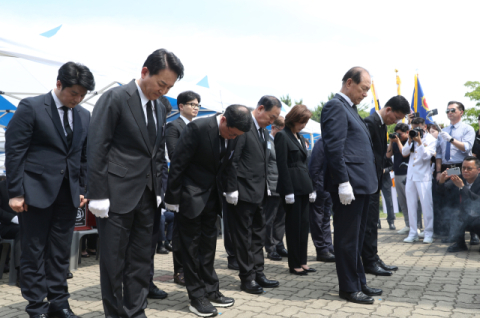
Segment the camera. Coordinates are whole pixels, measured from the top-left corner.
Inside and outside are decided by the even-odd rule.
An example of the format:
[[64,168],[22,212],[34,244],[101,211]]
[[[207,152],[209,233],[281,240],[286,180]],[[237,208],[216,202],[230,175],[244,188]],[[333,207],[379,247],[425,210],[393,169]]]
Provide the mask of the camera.
[[410,130],[409,132],[409,136],[412,138],[413,138],[419,135],[421,139],[422,137],[423,139],[424,130],[422,128],[418,127],[415,128]]
[[391,133],[388,135],[390,139],[400,138],[400,134],[396,133]]

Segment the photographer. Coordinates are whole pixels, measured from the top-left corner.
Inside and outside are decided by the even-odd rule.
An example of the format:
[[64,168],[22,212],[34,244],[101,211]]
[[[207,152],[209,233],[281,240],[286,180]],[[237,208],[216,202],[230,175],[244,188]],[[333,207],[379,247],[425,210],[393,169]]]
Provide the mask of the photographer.
[[[405,190],[406,179],[409,159],[409,156],[405,157],[402,154],[403,147],[408,139],[409,126],[404,123],[400,123],[395,126],[395,135],[390,135],[390,139],[391,141],[387,149],[386,157],[389,158],[394,157],[393,161],[393,169],[395,177],[395,187],[396,189],[398,202],[400,209],[404,216],[405,223],[405,227],[397,232],[399,234],[408,234],[410,230],[409,216]],[[422,220],[421,206],[419,204],[417,214],[417,228],[421,228]]]
[[[408,211],[410,220],[417,220],[417,212],[418,202],[417,197],[419,197],[423,212],[425,227],[423,243],[428,244],[432,243],[433,229],[433,215],[432,188],[432,180],[430,168],[430,163],[431,157],[435,155],[435,149],[436,139],[426,131],[425,120],[418,117],[412,120],[412,129],[409,133],[408,141],[404,146],[402,150],[402,155],[406,157],[410,156],[409,161],[409,168],[407,174],[406,191]],[[410,225],[410,229],[408,237],[403,241],[409,243],[418,241],[417,225],[413,221]]]
[[439,184],[437,190],[440,194],[448,198],[449,213],[455,213],[457,217],[453,221],[452,229],[456,228],[455,243],[446,250],[449,252],[456,252],[469,250],[465,242],[464,235],[465,231],[478,232],[480,228],[480,178],[477,177],[480,172],[480,160],[472,156],[467,156],[464,160],[462,166],[462,171],[461,175],[449,175],[448,168],[439,176]]

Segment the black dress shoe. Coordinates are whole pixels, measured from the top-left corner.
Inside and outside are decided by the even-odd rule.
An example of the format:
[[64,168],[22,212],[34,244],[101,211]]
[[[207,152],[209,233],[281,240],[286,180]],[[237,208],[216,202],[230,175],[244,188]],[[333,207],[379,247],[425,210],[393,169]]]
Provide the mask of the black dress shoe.
[[382,289],[368,287],[367,285],[363,285],[362,287],[362,291],[365,295],[370,296],[377,296],[382,295]]
[[165,242],[164,246],[166,250],[171,251],[173,250],[171,243],[167,242]]
[[47,318],[51,317],[47,314],[40,314],[36,315],[30,317],[32,318]]
[[259,294],[263,293],[263,288],[254,280],[250,281],[245,281],[241,283],[241,290],[251,294]]
[[64,309],[52,312],[51,311],[48,315],[49,318],[78,318],[80,317],[76,315],[68,308],[69,309]]
[[393,272],[387,271],[381,267],[375,262],[375,263],[371,265],[364,268],[366,274],[367,273],[372,274],[378,276],[391,276]]
[[165,299],[168,295],[167,293],[162,290],[161,290],[156,286],[154,284],[150,286],[148,296],[147,294],[147,298],[154,299]]
[[446,237],[448,238],[444,238],[440,241],[443,243],[455,243],[456,241],[456,239],[451,237]]
[[70,272],[68,272],[67,275],[66,279],[72,279],[73,278],[73,274]]
[[326,253],[317,254],[316,260],[318,261],[327,262],[335,262],[335,255],[329,252],[324,252]]
[[199,297],[201,298],[192,298],[190,303],[189,310],[197,315],[201,317],[212,317],[217,316],[218,312],[216,308],[211,304],[209,300],[204,297]]
[[267,253],[267,258],[269,258],[269,259],[274,261],[278,261],[282,260],[282,257],[276,252],[270,252],[272,253]]
[[468,248],[465,243],[461,244],[460,244],[457,242],[447,248],[447,252],[453,253],[455,252],[468,251]]
[[237,260],[235,259],[231,260],[228,260],[228,269],[237,270],[237,271],[239,270],[239,266]]
[[470,231],[471,236],[470,241],[470,245],[479,245],[480,243],[479,237],[475,234],[474,234],[471,232]]
[[274,288],[279,286],[279,282],[275,280],[268,280],[265,275],[257,275],[256,280],[257,284],[264,288]]
[[281,256],[284,257],[288,257],[288,251],[284,248],[280,249],[277,249],[277,253]]
[[218,307],[229,307],[234,305],[234,299],[229,297],[225,297],[221,292],[217,291],[208,295],[207,299],[210,301],[213,306]]
[[381,221],[379,220],[377,224],[377,228],[379,229],[383,228],[381,226]]
[[398,267],[393,265],[387,265],[382,261],[384,260],[379,259],[377,262],[378,265],[382,268],[387,271],[397,271],[398,269]]
[[185,281],[184,274],[185,273],[181,272],[174,275],[174,283],[179,284],[177,285],[185,286]]
[[303,276],[308,275],[307,271],[304,270],[300,271],[296,271],[295,269],[291,268],[290,267],[289,272],[296,275]]
[[394,224],[395,223],[389,223],[389,229],[392,230],[396,230],[396,228]]
[[339,294],[340,298],[344,299],[351,302],[362,304],[373,304],[375,300],[371,297],[366,295],[362,292],[347,293],[347,292],[340,291]]
[[308,273],[309,272],[316,272],[317,270],[313,268],[309,267],[308,269],[302,267],[302,269]]
[[163,244],[159,244],[156,251],[157,254],[169,254],[169,251],[165,248]]

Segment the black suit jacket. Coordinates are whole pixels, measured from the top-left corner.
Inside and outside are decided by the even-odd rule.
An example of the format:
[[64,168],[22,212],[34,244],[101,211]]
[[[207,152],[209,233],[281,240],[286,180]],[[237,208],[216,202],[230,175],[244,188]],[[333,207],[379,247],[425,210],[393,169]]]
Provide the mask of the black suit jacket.
[[173,157],[176,145],[180,137],[181,133],[186,126],[185,122],[182,118],[178,117],[178,118],[171,122],[167,124],[166,129],[166,142],[168,154],[170,161]]
[[336,93],[335,97],[326,103],[322,110],[321,121],[322,136],[324,143],[325,158],[327,159],[327,171],[325,177],[326,189],[333,191],[337,189],[339,184],[349,181],[353,189],[354,194],[372,194],[376,192],[378,188],[378,180],[376,172],[375,162],[372,143],[369,131],[362,119],[348,103],[345,99]]
[[11,223],[11,220],[18,214],[14,211],[13,211],[9,205],[9,199],[6,180],[0,182],[0,224],[7,224]]
[[373,152],[375,160],[376,175],[378,179],[379,189],[381,188],[383,175],[383,171],[385,164],[387,145],[387,141],[386,137],[387,132],[386,125],[382,125],[381,119],[377,112],[374,112],[373,114],[365,118],[364,120],[369,130],[373,146]]
[[313,189],[319,194],[325,192],[324,183],[324,178],[327,166],[326,161],[324,150],[324,145],[322,137],[320,137],[313,147],[312,153],[309,165],[309,170],[310,176],[312,180],[313,185]]
[[134,209],[144,192],[150,177],[152,179],[155,196],[161,196],[162,190],[162,168],[165,162],[165,131],[166,115],[164,105],[158,100],[154,101],[157,121],[157,135],[153,150],[148,135],[145,116],[141,104],[140,96],[134,79],[129,84],[111,89],[104,93],[97,102],[93,111],[89,134],[88,159],[88,188],[87,199],[110,199],[110,210],[121,214],[126,213]]
[[[237,137],[238,141],[236,145],[232,164],[226,171],[226,193],[233,192],[238,190],[239,194],[239,200],[251,203],[258,204],[262,204],[268,186],[266,177],[267,173],[268,161],[270,149],[273,145],[268,133],[264,128],[265,146],[262,145],[254,122],[252,120],[252,125],[250,130],[242,135]],[[277,193],[278,189],[279,184],[277,184]]]
[[24,196],[26,204],[43,209],[53,204],[58,194],[67,169],[73,203],[77,208],[80,204],[79,195],[85,193],[86,179],[86,160],[87,136],[90,119],[90,112],[78,105],[73,110],[73,133],[72,146],[68,148],[67,141],[56,105],[50,92],[44,95],[23,99],[20,103],[6,130],[5,160],[9,198]]
[[[168,177],[168,184],[165,197],[165,202],[169,204],[180,204],[179,212],[188,218],[192,219],[198,216],[204,209],[212,192],[215,188],[218,193],[218,198],[220,203],[223,190],[222,173],[225,168],[230,165],[234,156],[236,139],[229,140],[225,155],[220,161],[220,144],[218,124],[215,116],[211,117],[198,119],[192,122],[183,130],[180,138],[175,147],[175,151],[172,158]],[[221,209],[217,212],[221,215]]]
[[313,192],[312,182],[309,175],[307,163],[308,155],[305,145],[304,137],[300,135],[300,143],[291,131],[289,127],[286,127],[275,135],[275,148],[277,156],[277,164],[279,177],[277,187],[277,192],[281,195],[295,194],[296,195],[305,195]]
[[[446,204],[444,208],[448,213],[452,213],[456,210],[460,210],[461,214],[465,216],[476,217],[480,217],[480,177],[477,177],[469,190],[466,186],[461,190],[450,180],[447,180],[444,184],[439,184],[436,191],[445,196],[445,202]],[[462,175],[459,177],[463,180],[464,186],[466,182]]]

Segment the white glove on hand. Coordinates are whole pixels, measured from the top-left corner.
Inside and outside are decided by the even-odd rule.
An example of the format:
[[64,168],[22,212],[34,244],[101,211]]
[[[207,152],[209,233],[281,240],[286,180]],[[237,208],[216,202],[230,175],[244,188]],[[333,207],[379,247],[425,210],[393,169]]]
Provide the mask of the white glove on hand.
[[447,132],[443,131],[439,134],[445,141],[449,142],[452,138]]
[[157,206],[158,208],[161,203],[163,201],[161,200],[161,196],[157,196],[156,199],[157,197]]
[[89,203],[88,207],[91,212],[96,216],[102,218],[108,218],[108,214],[110,205],[110,203],[109,199],[102,199],[98,200],[90,200]]
[[267,195],[270,196],[272,195],[270,189],[267,189]]
[[349,182],[347,180],[347,182],[339,184],[339,188],[338,189],[339,193],[339,197],[340,201],[342,204],[347,205],[351,204],[352,200],[355,200],[354,193],[353,195],[353,190]]
[[18,217],[19,216],[15,216],[11,219],[11,223],[18,224],[19,224]]
[[316,196],[317,198],[316,191],[313,191],[313,192],[309,194],[309,201],[312,203],[316,201]]
[[162,208],[161,211],[161,215],[164,215],[166,211],[166,210]]
[[175,212],[179,212],[179,206],[178,204],[174,205],[169,204],[165,202],[165,208],[170,211]]
[[293,192],[292,194],[289,194],[285,196],[286,205],[287,204],[292,204],[296,201],[295,200]]
[[233,192],[227,193],[223,193],[223,194],[226,198],[227,203],[235,205],[237,205],[238,201],[238,190]]

